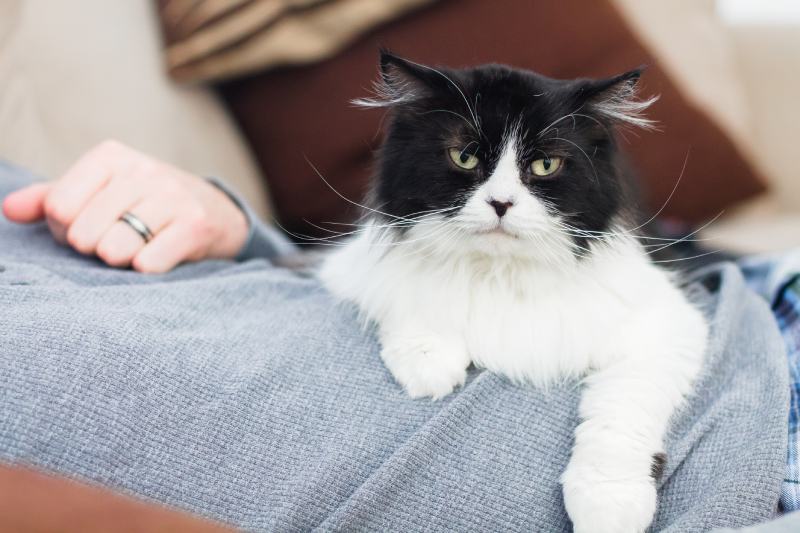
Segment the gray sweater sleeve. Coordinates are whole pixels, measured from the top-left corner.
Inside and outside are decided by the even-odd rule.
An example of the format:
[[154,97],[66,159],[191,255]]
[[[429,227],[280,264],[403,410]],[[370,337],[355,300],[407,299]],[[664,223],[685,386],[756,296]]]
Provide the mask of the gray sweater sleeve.
[[273,227],[261,221],[246,202],[226,184],[217,178],[209,178],[209,181],[225,193],[244,213],[248,223],[249,231],[246,241],[236,258],[237,262],[257,258],[264,258],[272,260],[282,256],[297,253],[297,248],[280,232]]

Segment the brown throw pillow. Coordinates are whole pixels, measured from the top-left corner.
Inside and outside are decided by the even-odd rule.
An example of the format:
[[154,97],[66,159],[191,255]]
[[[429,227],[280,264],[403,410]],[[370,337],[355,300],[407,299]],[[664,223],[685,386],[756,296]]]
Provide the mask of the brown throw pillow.
[[344,221],[357,211],[328,187],[310,165],[309,160],[340,193],[358,202],[366,190],[373,152],[380,142],[379,130],[384,111],[354,109],[348,101],[366,94],[370,81],[376,77],[377,49],[382,45],[419,62],[457,66],[499,61],[559,78],[611,76],[642,64],[650,64],[641,84],[642,95],[662,95],[647,115],[660,123],[660,131],[627,134],[627,147],[643,185],[647,213],[654,213],[667,201],[688,155],[688,162],[680,185],[662,213],[692,223],[715,216],[727,206],[764,190],[763,182],[717,123],[687,100],[608,0],[588,2],[581,0],[506,0],[501,4],[479,0],[442,1],[371,32],[335,57],[313,66],[280,69],[227,83],[220,90],[253,148],[268,181],[283,226],[300,234],[325,234],[307,222]]

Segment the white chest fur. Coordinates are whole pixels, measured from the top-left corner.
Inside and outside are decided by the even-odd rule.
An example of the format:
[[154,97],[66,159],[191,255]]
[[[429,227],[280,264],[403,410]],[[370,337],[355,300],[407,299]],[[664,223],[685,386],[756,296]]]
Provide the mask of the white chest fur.
[[[681,315],[688,304],[663,271],[651,265],[635,243],[621,241],[617,247],[599,250],[593,257],[566,264],[561,268],[546,267],[536,261],[512,256],[506,258],[475,253],[450,256],[434,256],[402,248],[377,245],[365,234],[330,256],[321,271],[321,277],[329,289],[339,297],[356,303],[367,319],[377,322],[383,340],[392,335],[429,335],[444,338],[466,352],[466,356],[477,365],[519,381],[526,381],[543,386],[561,379],[581,375],[591,368],[603,366],[619,354],[620,333],[631,328],[641,328],[636,337],[659,335],[663,313],[673,311]],[[648,315],[656,322],[646,324]]]

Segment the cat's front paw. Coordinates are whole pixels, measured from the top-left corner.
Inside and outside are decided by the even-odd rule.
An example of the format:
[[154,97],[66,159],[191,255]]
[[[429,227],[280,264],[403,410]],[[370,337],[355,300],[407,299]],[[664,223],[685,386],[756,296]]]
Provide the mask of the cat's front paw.
[[651,523],[656,510],[657,494],[654,479],[648,472],[632,475],[628,469],[615,469],[606,464],[596,463],[583,463],[572,460],[562,476],[563,493],[566,510],[573,524],[573,533],[643,533]]
[[429,335],[418,335],[391,338],[385,341],[381,355],[388,368],[396,380],[412,398],[430,397],[434,399],[442,398],[464,383],[466,378],[466,370],[470,361],[465,349],[460,343]]

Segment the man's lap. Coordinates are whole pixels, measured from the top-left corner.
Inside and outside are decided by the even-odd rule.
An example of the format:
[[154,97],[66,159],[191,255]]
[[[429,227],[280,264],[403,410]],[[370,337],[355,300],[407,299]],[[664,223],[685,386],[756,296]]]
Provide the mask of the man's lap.
[[[576,382],[544,392],[474,369],[464,389],[439,402],[409,400],[382,366],[375,336],[362,330],[353,309],[336,304],[316,282],[256,260],[239,264],[222,261],[183,266],[167,276],[151,277],[113,270],[52,244],[43,227],[19,228],[0,220],[0,324],[0,458],[87,479],[252,529],[406,529],[569,530],[557,479],[569,456],[579,394]],[[705,375],[696,396],[677,418],[667,444],[668,459],[656,525],[680,532],[768,519],[779,490],[785,452],[786,378],[780,338],[765,305],[748,291],[735,267],[725,266],[709,271],[696,291],[708,306],[714,331]],[[0,167],[0,178],[23,182],[26,178],[11,167]]]

